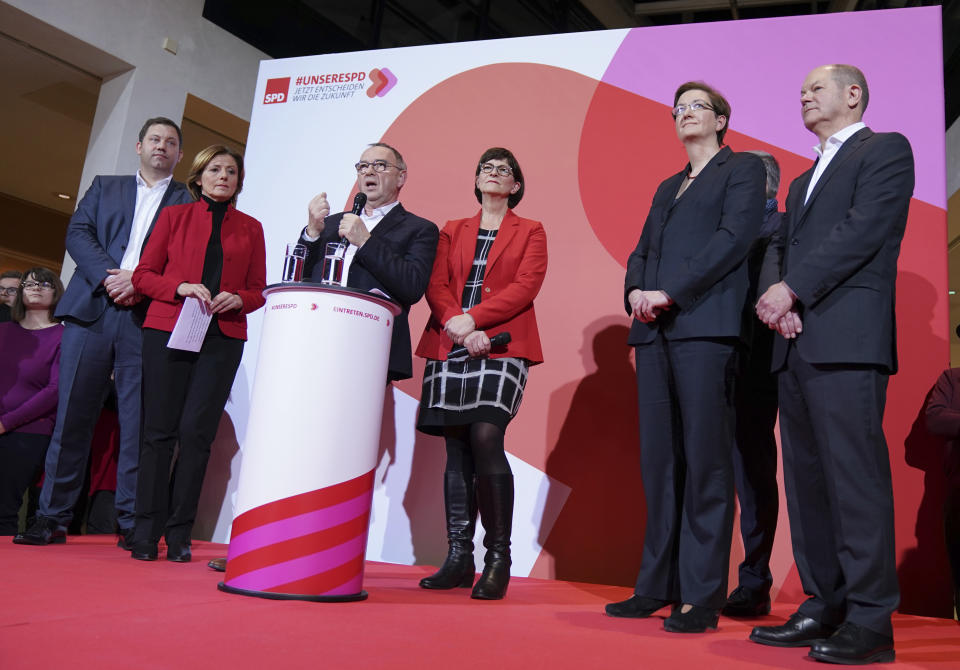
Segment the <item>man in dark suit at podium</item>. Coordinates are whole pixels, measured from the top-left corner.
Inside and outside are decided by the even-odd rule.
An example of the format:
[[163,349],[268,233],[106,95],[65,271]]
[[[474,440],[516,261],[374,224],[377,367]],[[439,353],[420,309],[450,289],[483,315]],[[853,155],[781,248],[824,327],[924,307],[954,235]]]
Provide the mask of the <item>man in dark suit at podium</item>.
[[170,119],[159,117],[147,120],[140,131],[136,147],[140,165],[136,175],[96,176],[68,223],[65,247],[78,265],[55,311],[64,323],[59,374],[59,396],[57,418],[45,462],[45,476],[35,523],[26,531],[14,537],[14,543],[36,545],[65,542],[65,531],[83,486],[94,428],[113,378],[117,393],[120,433],[116,498],[121,547],[128,549],[134,521],[134,505],[139,458],[141,406],[141,326],[143,315],[141,296],[134,289],[130,279],[161,208],[192,201],[184,184],[172,180],[173,169],[182,157],[180,128]]
[[[303,276],[313,281],[321,281],[325,244],[343,239],[349,242],[343,269],[343,286],[367,291],[375,288],[400,303],[403,311],[394,319],[387,382],[412,377],[412,352],[408,321],[409,308],[423,296],[430,278],[440,231],[435,224],[404,209],[397,198],[407,176],[406,165],[399,151],[384,143],[373,143],[365,150],[356,165],[358,191],[366,196],[366,203],[360,215],[347,212],[330,215],[330,206],[324,192],[313,198],[308,206],[309,218],[298,242],[308,248]],[[217,558],[207,563],[215,571],[226,570],[226,558]]]
[[784,625],[755,627],[750,637],[755,642],[777,646],[811,646],[810,656],[820,661],[853,664],[894,661],[891,615],[899,603],[890,462],[882,424],[888,379],[897,369],[895,334],[895,287],[898,257],[914,185],[914,164],[910,143],[899,133],[875,133],[861,122],[870,95],[862,71],[850,65],[826,65],[811,71],[800,90],[804,125],[819,138],[817,163],[792,183],[786,203],[786,218],[765,257],[761,286],[769,286],[756,305],[759,319],[783,335],[774,342],[773,369],[779,372],[780,417],[785,486],[795,560],[807,599]]
[[330,215],[330,206],[324,192],[315,197],[309,205],[309,219],[299,241],[308,247],[303,276],[319,282],[323,269],[325,244],[343,239],[349,242],[343,268],[344,286],[366,291],[378,289],[400,304],[403,310],[394,321],[388,372],[389,381],[412,377],[412,353],[408,322],[409,308],[423,297],[430,277],[439,235],[437,225],[405,210],[397,198],[407,176],[406,164],[397,149],[382,143],[370,144],[356,165],[358,191],[366,195],[366,203],[360,215],[347,212]]

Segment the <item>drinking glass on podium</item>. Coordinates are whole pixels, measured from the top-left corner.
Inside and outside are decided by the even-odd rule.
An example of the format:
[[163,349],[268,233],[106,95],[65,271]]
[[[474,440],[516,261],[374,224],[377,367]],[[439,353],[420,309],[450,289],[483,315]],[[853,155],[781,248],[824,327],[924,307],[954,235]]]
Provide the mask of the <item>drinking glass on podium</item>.
[[347,245],[342,243],[334,242],[326,244],[321,284],[341,286],[344,260]]
[[307,249],[305,245],[292,243],[286,245],[286,251],[281,279],[281,282],[286,283],[298,282],[302,281],[304,265]]

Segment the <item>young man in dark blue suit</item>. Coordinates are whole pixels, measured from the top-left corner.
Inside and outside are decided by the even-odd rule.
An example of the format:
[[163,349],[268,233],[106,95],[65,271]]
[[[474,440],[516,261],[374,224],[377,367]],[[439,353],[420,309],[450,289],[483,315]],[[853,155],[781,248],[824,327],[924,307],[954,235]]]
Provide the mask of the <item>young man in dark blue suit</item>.
[[120,430],[116,500],[121,547],[127,548],[134,521],[134,504],[140,443],[141,393],[141,297],[134,289],[130,279],[161,208],[192,201],[185,185],[172,180],[173,169],[182,156],[180,128],[172,120],[160,117],[147,120],[140,132],[136,148],[141,166],[135,176],[97,176],[72,215],[67,231],[65,247],[78,265],[55,312],[63,320],[57,420],[45,461],[45,476],[36,520],[27,531],[14,537],[14,543],[38,545],[62,542],[84,482],[93,431],[113,375],[117,393]]
[[888,378],[897,371],[895,332],[895,289],[898,257],[914,185],[914,162],[909,142],[899,133],[874,133],[861,122],[870,95],[862,71],[849,65],[826,65],[811,71],[801,89],[803,124],[819,138],[817,163],[790,185],[784,224],[767,250],[761,286],[769,286],[756,305],[759,319],[784,336],[775,342],[772,368],[779,373],[780,417],[786,494],[795,559],[807,599],[785,625],[754,628],[751,640],[774,646],[811,646],[810,656],[821,661],[850,664],[893,661],[894,655],[891,615],[899,603],[890,463],[882,425]]

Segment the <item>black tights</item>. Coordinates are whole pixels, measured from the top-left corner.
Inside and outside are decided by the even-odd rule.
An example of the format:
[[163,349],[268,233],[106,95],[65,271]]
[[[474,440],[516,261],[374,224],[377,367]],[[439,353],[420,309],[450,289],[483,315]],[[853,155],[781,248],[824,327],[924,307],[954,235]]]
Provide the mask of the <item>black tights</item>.
[[464,426],[450,426],[443,428],[447,455],[446,472],[462,472],[468,479],[476,475],[512,474],[504,449],[504,431],[492,423],[478,422]]

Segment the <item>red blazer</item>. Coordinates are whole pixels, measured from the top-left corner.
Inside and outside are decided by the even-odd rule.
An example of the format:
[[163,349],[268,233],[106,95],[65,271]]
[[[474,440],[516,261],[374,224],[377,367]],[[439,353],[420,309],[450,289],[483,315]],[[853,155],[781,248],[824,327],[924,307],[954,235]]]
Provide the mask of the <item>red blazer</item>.
[[[212,219],[207,203],[201,200],[193,203],[163,208],[142,253],[139,264],[133,274],[132,282],[139,292],[152,299],[142,327],[172,332],[184,301],[176,295],[176,289],[183,282],[200,283],[207,244],[212,230]],[[265,247],[262,227],[259,221],[229,206],[222,224],[223,265],[220,290],[240,295],[243,302],[241,310],[218,314],[219,327],[225,336],[246,340],[246,314],[264,305],[265,299],[262,294],[266,283]]]
[[[477,329],[486,331],[491,337],[501,332],[510,332],[512,340],[505,350],[496,350],[490,354],[491,358],[513,357],[524,358],[533,363],[541,363],[543,359],[533,302],[543,282],[547,266],[546,236],[542,223],[516,216],[512,210],[508,210],[489,253],[482,289],[482,300],[467,312],[475,319]],[[431,277],[426,293],[431,315],[416,351],[417,356],[443,361],[454,344],[443,330],[443,325],[452,317],[463,312],[461,305],[462,293],[474,259],[481,212],[470,218],[450,221],[441,230]]]

